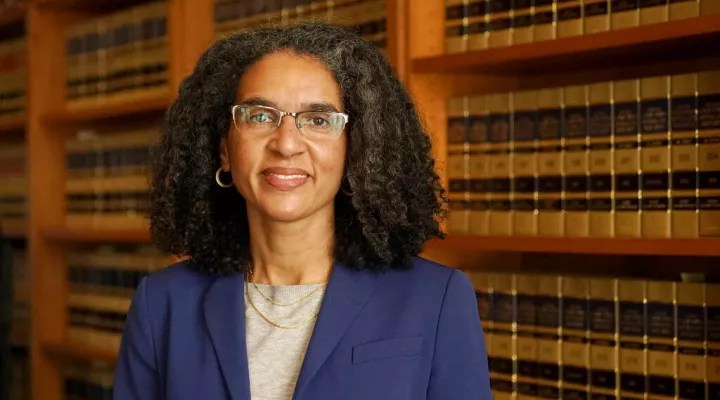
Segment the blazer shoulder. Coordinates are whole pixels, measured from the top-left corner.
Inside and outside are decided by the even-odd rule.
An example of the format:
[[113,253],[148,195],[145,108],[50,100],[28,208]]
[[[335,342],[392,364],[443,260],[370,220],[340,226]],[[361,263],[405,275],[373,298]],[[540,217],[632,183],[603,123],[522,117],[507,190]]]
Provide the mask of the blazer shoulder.
[[412,270],[417,279],[424,282],[447,286],[452,281],[469,281],[467,275],[461,270],[445,265],[419,257],[415,257]]
[[198,298],[207,286],[214,280],[214,276],[207,274],[192,267],[188,261],[181,261],[164,268],[153,272],[144,278],[142,285],[148,302],[157,306],[164,304],[168,301],[172,303],[174,299],[182,299],[189,300],[194,298]]

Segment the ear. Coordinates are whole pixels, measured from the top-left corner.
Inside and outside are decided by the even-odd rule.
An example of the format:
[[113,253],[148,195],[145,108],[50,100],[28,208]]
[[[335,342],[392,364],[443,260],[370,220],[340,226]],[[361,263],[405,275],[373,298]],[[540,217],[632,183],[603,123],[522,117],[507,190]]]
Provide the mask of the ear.
[[224,171],[230,171],[230,164],[229,157],[228,144],[227,137],[222,137],[220,141],[219,150],[219,154],[221,162],[221,166]]

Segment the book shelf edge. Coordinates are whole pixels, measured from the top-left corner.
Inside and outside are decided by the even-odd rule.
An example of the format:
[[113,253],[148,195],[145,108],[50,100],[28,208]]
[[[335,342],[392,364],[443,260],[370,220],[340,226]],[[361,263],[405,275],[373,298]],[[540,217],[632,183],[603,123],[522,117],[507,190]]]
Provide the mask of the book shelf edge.
[[129,116],[143,113],[160,111],[168,108],[171,103],[171,99],[169,94],[136,101],[131,101],[116,103],[100,103],[96,105],[80,108],[66,109],[50,113],[44,116],[43,120],[48,123],[74,123],[85,122]]
[[110,364],[115,364],[117,360],[117,353],[103,349],[99,349],[72,343],[44,343],[42,346],[44,351],[54,357],[66,360],[92,362],[100,362]]
[[115,230],[103,229],[79,229],[57,228],[43,230],[43,235],[49,239],[61,242],[96,243],[108,242],[129,243],[149,243],[151,240],[149,231],[142,229]]

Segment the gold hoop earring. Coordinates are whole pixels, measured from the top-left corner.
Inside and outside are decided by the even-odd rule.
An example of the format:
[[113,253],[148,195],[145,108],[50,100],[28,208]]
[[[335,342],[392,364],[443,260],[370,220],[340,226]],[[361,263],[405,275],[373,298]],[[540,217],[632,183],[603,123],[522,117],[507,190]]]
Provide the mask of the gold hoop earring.
[[233,182],[231,180],[231,183],[227,184],[222,183],[222,182],[220,179],[220,172],[222,171],[222,167],[221,167],[216,171],[215,178],[216,182],[220,187],[224,188],[228,188],[233,186]]

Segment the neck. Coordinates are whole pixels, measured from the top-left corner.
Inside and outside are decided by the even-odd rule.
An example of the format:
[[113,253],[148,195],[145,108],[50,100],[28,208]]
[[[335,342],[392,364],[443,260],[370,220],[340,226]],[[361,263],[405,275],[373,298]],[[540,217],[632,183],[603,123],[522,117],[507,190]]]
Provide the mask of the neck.
[[248,217],[250,232],[250,246],[252,257],[253,278],[256,283],[274,285],[294,285],[324,283],[328,281],[333,262],[334,226],[334,217],[331,211],[328,215],[309,218],[304,220],[290,223],[271,221],[257,213],[248,212]]

